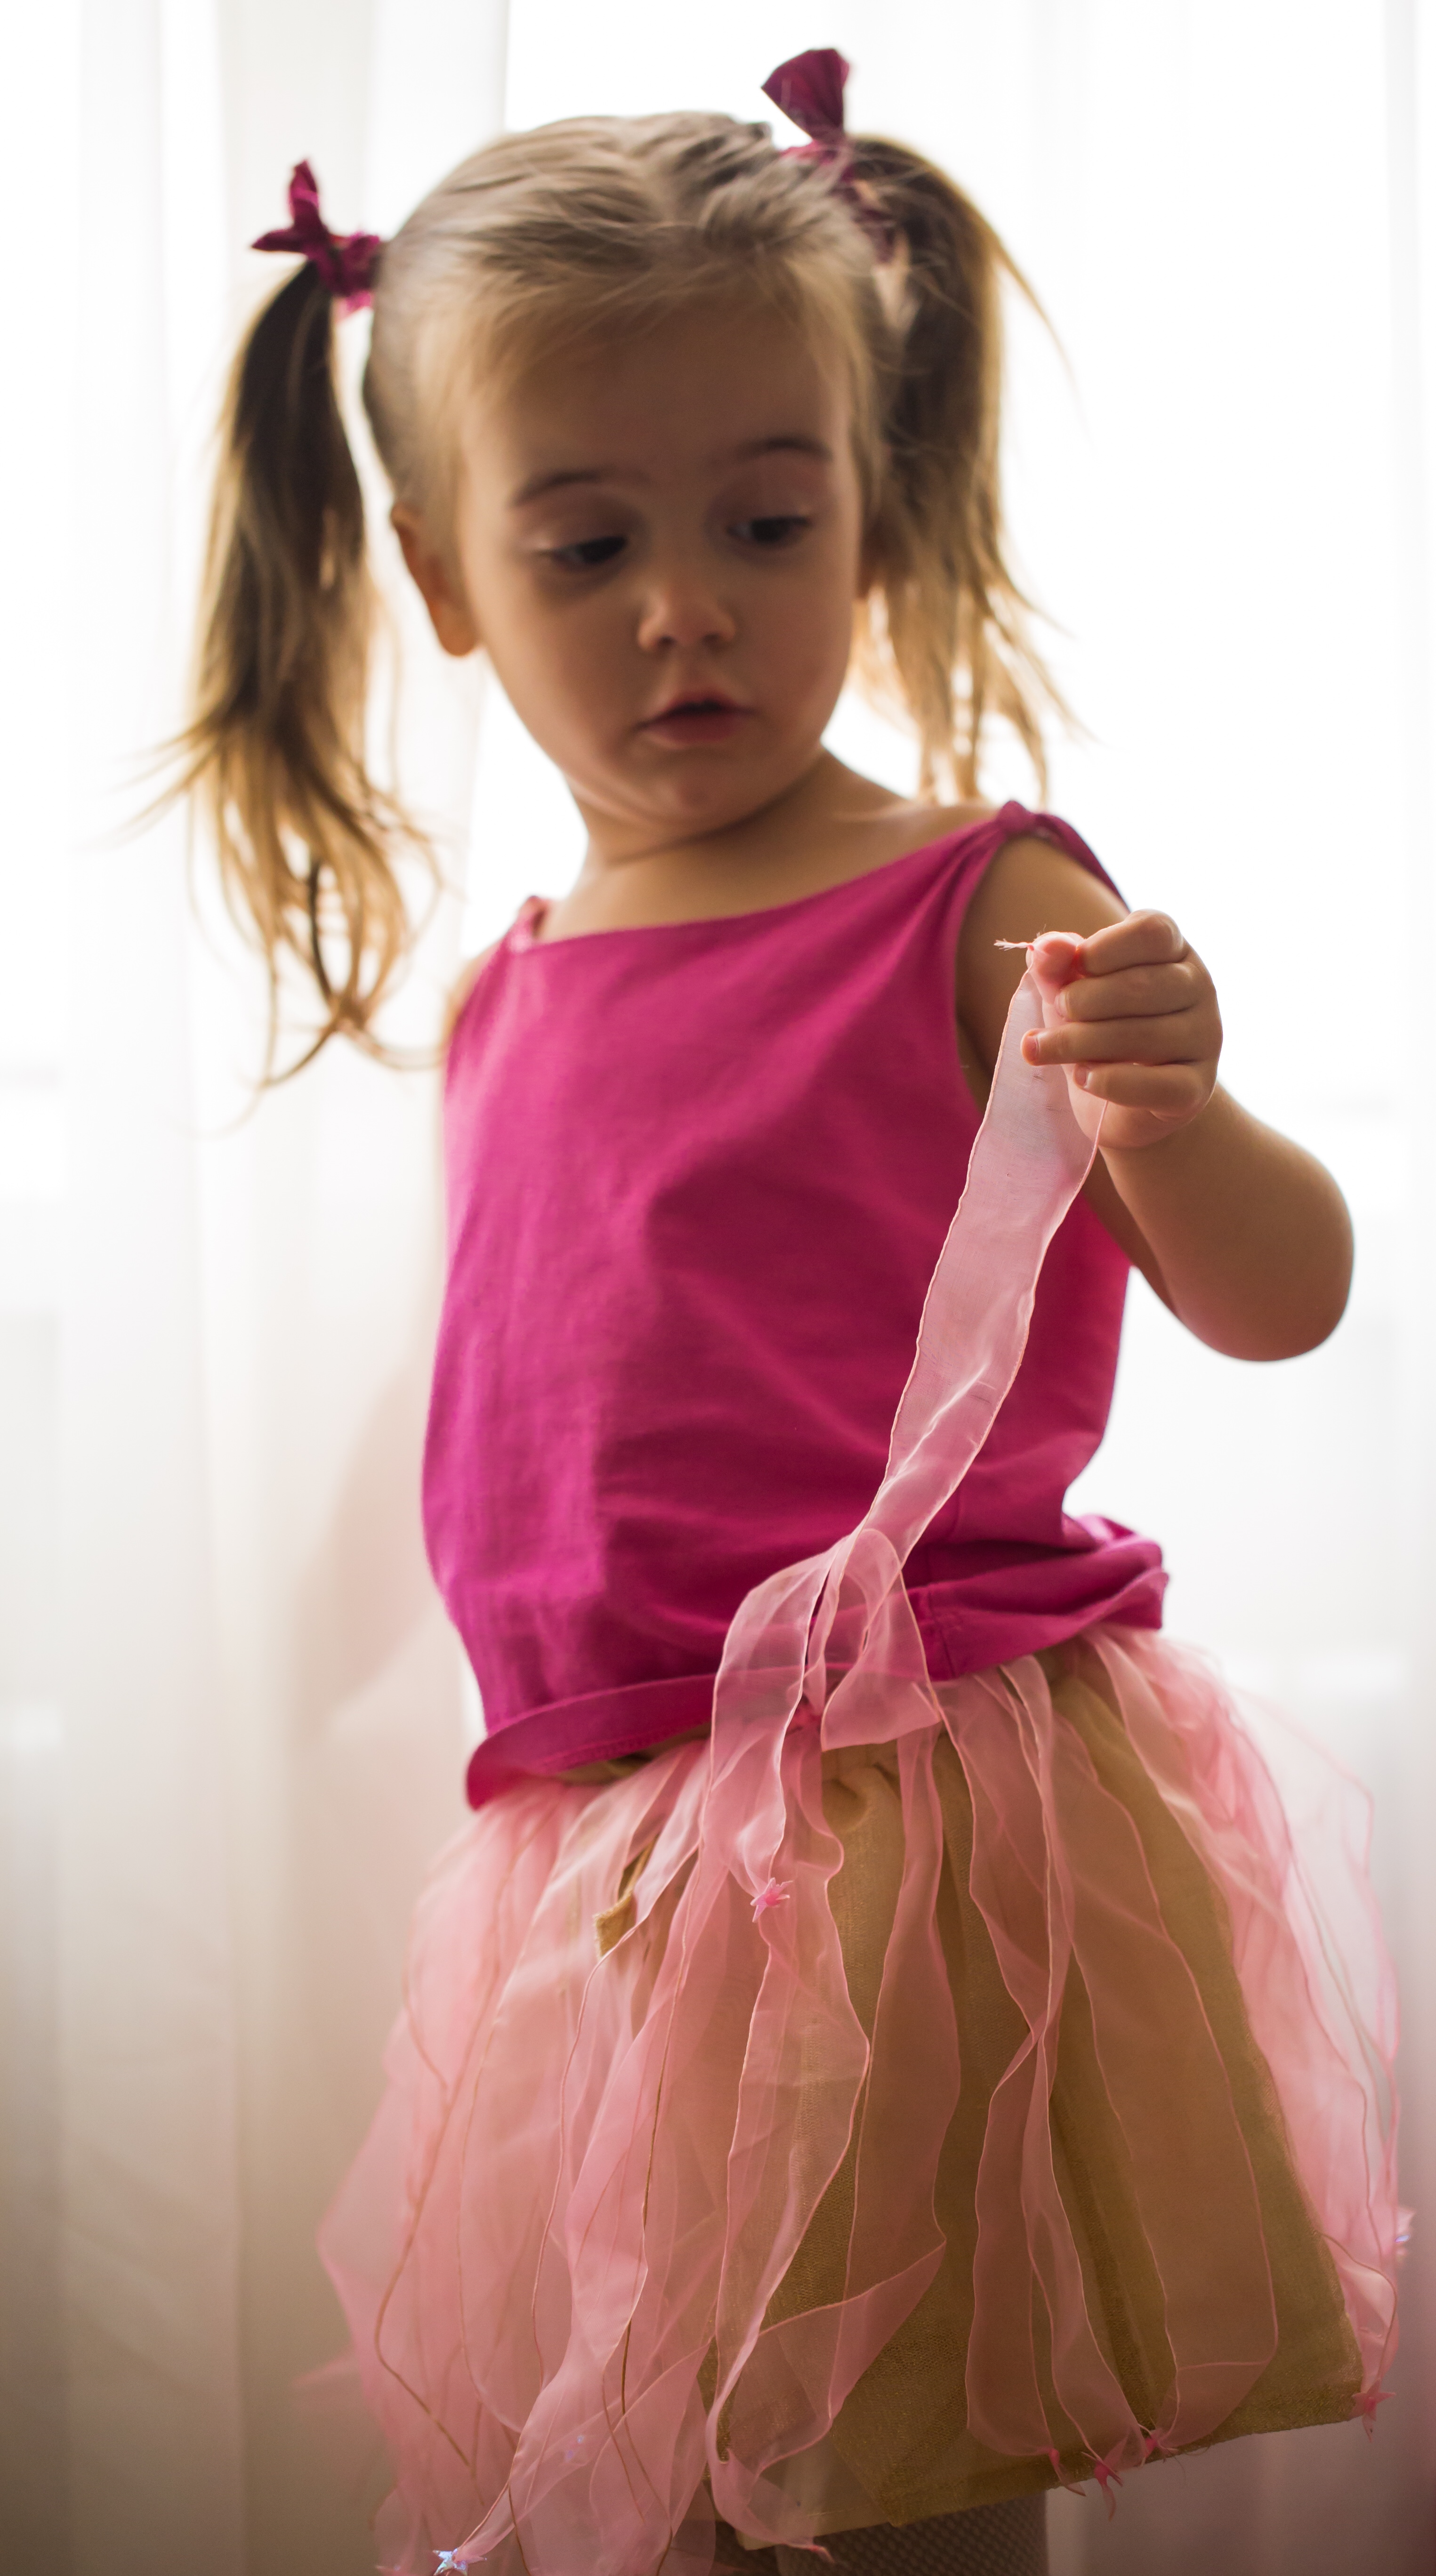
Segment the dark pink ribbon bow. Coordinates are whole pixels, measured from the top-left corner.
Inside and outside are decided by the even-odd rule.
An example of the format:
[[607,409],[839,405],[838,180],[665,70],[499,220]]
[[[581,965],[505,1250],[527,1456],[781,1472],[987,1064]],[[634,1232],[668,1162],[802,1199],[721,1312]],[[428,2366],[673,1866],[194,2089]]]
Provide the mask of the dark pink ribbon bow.
[[314,266],[327,288],[347,314],[371,304],[375,265],[383,244],[379,237],[365,232],[340,237],[330,231],[320,212],[318,185],[307,159],[294,166],[289,187],[290,227],[268,231],[250,245],[258,251],[298,253]]
[[812,49],[782,63],[762,85],[763,93],[795,124],[813,140],[809,147],[794,147],[812,157],[834,158],[845,148],[844,113],[844,90],[851,69],[847,59],[834,48]]
[[804,146],[793,147],[782,155],[832,165],[835,183],[872,239],[880,262],[890,256],[893,232],[868,193],[850,174],[851,149],[844,125],[844,93],[851,66],[836,48],[810,49],[780,65],[762,85],[763,93],[795,124],[812,139]]

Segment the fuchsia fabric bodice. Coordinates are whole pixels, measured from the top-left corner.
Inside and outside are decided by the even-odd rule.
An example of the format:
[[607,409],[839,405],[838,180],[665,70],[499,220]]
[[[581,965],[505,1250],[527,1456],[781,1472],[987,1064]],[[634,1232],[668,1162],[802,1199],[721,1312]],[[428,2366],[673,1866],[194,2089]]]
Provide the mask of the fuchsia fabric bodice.
[[[1071,827],[1014,805],[850,883],[755,914],[540,942],[531,904],[479,974],[451,1041],[445,1127],[449,1252],[424,1474],[430,1563],[477,1673],[488,1733],[469,1770],[475,1805],[518,1773],[558,1769],[649,1746],[706,1722],[725,1632],[746,1592],[774,1570],[827,1548],[863,1516],[882,1478],[893,1417],[913,1356],[924,1294],[960,1193],[979,1117],[959,1066],[954,1004],[957,941],[967,901],[1003,841],[1035,830],[1102,875]],[[907,1561],[907,1580],[933,1675],[945,1678],[1040,1649],[1102,1618],[1157,1627],[1164,1581],[1157,1546],[1103,1519],[1066,1514],[1065,1491],[1099,1445],[1111,1401],[1127,1275],[1126,1259],[1080,1199],[1047,1253],[1024,1360],[982,1453]]]

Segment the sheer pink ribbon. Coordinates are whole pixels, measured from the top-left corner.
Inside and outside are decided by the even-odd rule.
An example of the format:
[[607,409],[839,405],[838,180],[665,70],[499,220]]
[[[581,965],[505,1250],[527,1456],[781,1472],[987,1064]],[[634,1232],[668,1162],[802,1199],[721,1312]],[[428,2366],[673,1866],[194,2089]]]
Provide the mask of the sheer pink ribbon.
[[[1050,1018],[1060,980],[1046,981],[1036,949],[1011,1008],[966,1187],[928,1292],[913,1369],[896,1415],[885,1479],[862,1523],[830,1552],[777,1574],[744,1601],[730,1629],[715,1694],[712,1763],[692,1920],[704,1919],[704,1872],[739,1874],[770,1951],[769,1974],[754,2014],[746,2089],[768,2111],[794,1994],[830,2021],[823,2062],[866,2067],[869,2052],[849,2001],[836,1927],[809,1874],[805,1920],[786,1902],[790,1791],[784,1752],[791,1733],[817,1726],[823,1747],[892,1741],[942,1719],[901,1571],[907,1554],[978,1455],[1022,1359],[1045,1251],[1088,1174],[1097,1146],[1077,1125],[1064,1072],[1025,1063],[1022,1038]],[[1057,2456],[1038,2385],[1030,2322],[981,2290],[1021,2276],[1026,2255],[1062,2335],[1050,2358],[1058,2400],[1105,2477],[1134,2459],[1200,2439],[1232,2412],[1276,2347],[1276,2326],[1256,2188],[1234,2108],[1208,2174],[1193,2173],[1186,2231],[1156,2228],[1175,2374],[1159,2423],[1140,2426],[1091,2326],[1075,2241],[1053,2169],[1048,2113],[1062,2005],[1073,1955],[1106,1996],[1121,1992],[1125,1974],[1172,1986],[1171,2003],[1201,2036],[1207,2086],[1229,2101],[1223,2065],[1187,1969],[1165,1932],[1131,1823],[1100,1790],[1048,1710],[991,1693],[990,1723],[970,1725],[959,1741],[975,1797],[1026,1828],[1010,1848],[1017,1884],[985,1889],[982,1909],[998,1932],[1004,1978],[1032,2032],[995,2095],[978,2186],[978,2322],[967,2370],[970,2430],[1002,2453]],[[737,2296],[719,2302],[720,2377],[709,2422],[735,2391],[825,2176],[788,2195],[792,2224],[738,2262],[744,2209],[771,2211],[788,2143],[769,2116],[747,2119],[741,2101],[730,2169],[729,2246]],[[1101,1841],[1111,1885],[1105,1897],[1022,1885],[1024,1858],[1044,1843],[1041,1818],[1081,1810],[1090,1848]],[[1150,2087],[1137,2024],[1103,2031],[1104,2072],[1123,2126],[1140,2137]],[[826,2403],[835,2407],[873,2347],[871,2300],[855,2296],[837,2318]],[[876,2267],[874,2289],[896,2325],[936,2271],[942,2249],[933,2229],[927,2253],[905,2277]],[[1192,2259],[1215,2223],[1231,2254],[1216,2299]],[[718,2508],[739,2517],[751,2500],[711,2451],[709,2471]],[[1023,2171],[1020,2215],[1007,2182],[1014,2165]],[[951,2018],[951,2002],[933,1992],[924,2008]]]

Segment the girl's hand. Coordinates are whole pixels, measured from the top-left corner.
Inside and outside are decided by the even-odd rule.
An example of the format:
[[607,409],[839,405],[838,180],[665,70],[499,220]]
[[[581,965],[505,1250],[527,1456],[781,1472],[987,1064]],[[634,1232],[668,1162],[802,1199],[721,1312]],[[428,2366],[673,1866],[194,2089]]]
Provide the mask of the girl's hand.
[[[958,1021],[975,1100],[981,1105],[980,1077],[993,1065],[1024,953],[1044,998],[1044,1027],[1023,1042],[1028,1059],[1063,1067],[1077,1120],[1101,1147],[1084,1189],[1087,1205],[1176,1315],[1209,1346],[1247,1360],[1280,1359],[1316,1347],[1341,1317],[1351,1272],[1351,1230],[1340,1192],[1312,1157],[1253,1118],[1214,1083],[1222,1029],[1210,978],[1168,917],[1154,912],[1123,915],[1112,891],[1051,845],[1032,837],[1006,846],[967,907],[958,953]],[[1037,925],[1065,920],[1075,926],[1067,933],[1037,932]]]
[[1085,1134],[1099,1136],[1104,1154],[1144,1148],[1190,1124],[1208,1104],[1215,1089],[1222,1030],[1215,990],[1208,972],[1168,915],[1138,911],[1085,937],[1059,932],[1043,933],[1027,954],[1043,998],[1045,1026],[1022,1041],[1026,1061],[1065,1067],[1074,1111]]

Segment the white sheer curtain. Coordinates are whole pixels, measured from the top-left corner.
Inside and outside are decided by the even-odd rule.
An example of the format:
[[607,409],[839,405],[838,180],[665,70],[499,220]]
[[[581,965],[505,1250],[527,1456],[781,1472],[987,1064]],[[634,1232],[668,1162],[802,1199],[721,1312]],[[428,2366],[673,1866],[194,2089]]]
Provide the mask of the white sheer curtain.
[[[469,1707],[418,1544],[417,1461],[436,1272],[435,1085],[336,1056],[245,1115],[258,1038],[254,982],[206,896],[192,912],[175,825],[116,846],[139,752],[173,725],[206,441],[228,346],[262,274],[238,246],[280,215],[288,165],[308,153],[338,223],[390,228],[424,184],[501,121],[694,103],[761,115],[760,78],[785,52],[832,41],[853,55],[852,122],[909,136],[966,177],[1045,299],[1071,371],[1027,320],[1015,326],[1012,486],[1019,541],[1088,736],[1057,748],[1052,791],[1134,898],[1170,905],[1212,962],[1227,1006],[1234,1087],[1329,1156],[1357,1208],[1363,1258],[1351,1314],[1326,1352],[1262,1373],[1199,1352],[1138,1292],[1114,1426],[1087,1499],[1162,1536],[1174,1571],[1171,1622],[1295,1708],[1376,1790],[1376,1867],[1406,1976],[1407,2195],[1419,2208],[1393,2402],[1371,2446],[1351,2427],[1249,2443],[1130,2482],[1110,2525],[1094,2500],[1059,2499],[1052,2525],[1062,2575],[1339,2576],[1430,2568],[1436,2476],[1433,1791],[1432,1168],[1424,1019],[1432,933],[1430,525],[1436,13],[1432,0],[1003,0],[844,0],[821,25],[786,0],[700,16],[633,0],[616,16],[549,1],[411,0],[55,0],[7,17],[0,170],[7,263],[5,761],[0,1008],[0,2566],[81,2576],[360,2576],[375,2463],[290,2387],[336,2348],[337,2316],[310,2250],[314,2220],[371,2106],[411,1890],[454,1820]],[[495,694],[430,654],[403,604],[402,772],[450,859],[402,1025],[429,1031],[453,957],[574,864],[573,817]],[[903,741],[849,708],[839,738],[897,780],[911,758]]]
[[[14,281],[5,423],[9,536],[4,977],[4,1502],[14,1600],[5,1638],[4,2250],[0,2566],[125,2576],[371,2566],[360,2459],[330,2457],[293,2409],[291,2382],[338,2347],[337,2315],[312,2253],[313,2220],[370,2108],[410,1897],[430,1851],[462,1815],[463,1712],[456,1659],[423,1566],[415,1489],[436,1247],[434,1082],[339,1057],[250,1115],[260,997],[209,901],[193,917],[175,822],[125,845],[105,836],[141,801],[136,758],[174,726],[208,436],[240,315],[271,276],[241,245],[280,216],[290,163],[311,155],[337,222],[395,224],[420,190],[501,120],[504,17],[469,0],[222,6],[199,0],[62,0],[7,26],[5,217]],[[438,667],[402,706],[405,767],[454,864],[470,795],[476,676]],[[454,958],[458,903],[441,904],[406,1013],[428,1030]]]

